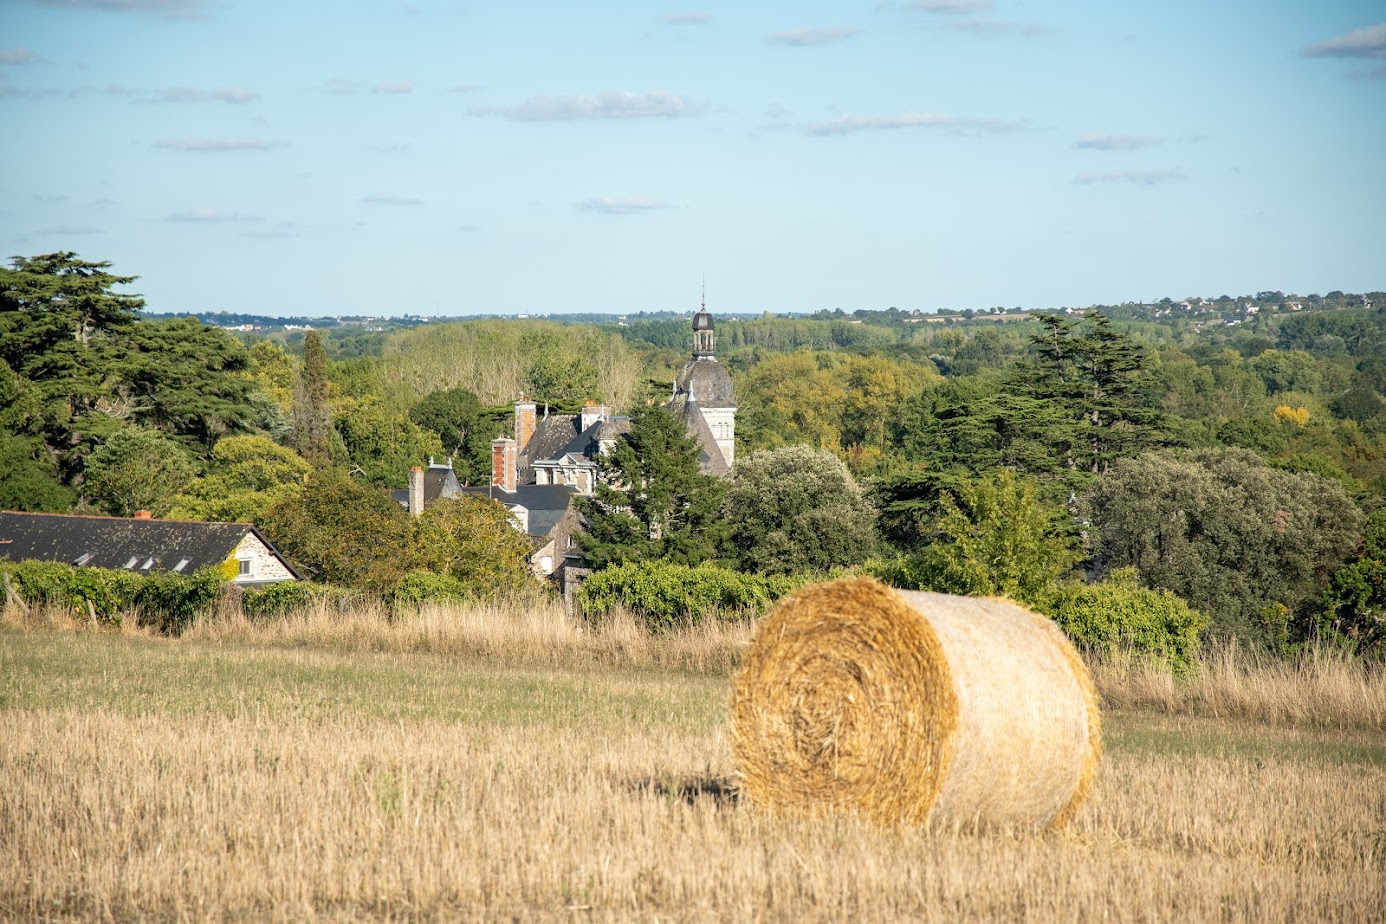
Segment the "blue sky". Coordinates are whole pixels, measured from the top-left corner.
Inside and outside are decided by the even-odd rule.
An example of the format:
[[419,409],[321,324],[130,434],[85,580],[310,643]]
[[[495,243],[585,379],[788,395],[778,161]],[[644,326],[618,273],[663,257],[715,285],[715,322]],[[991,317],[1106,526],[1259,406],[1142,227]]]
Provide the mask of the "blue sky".
[[1063,306],[1276,289],[1302,293],[1386,289],[1386,4],[1379,2],[1036,2],[929,0],[851,3],[245,2],[221,0],[0,0],[0,237],[9,255],[68,249],[135,275],[152,311],[335,314],[440,314],[690,309],[704,277],[713,311]]

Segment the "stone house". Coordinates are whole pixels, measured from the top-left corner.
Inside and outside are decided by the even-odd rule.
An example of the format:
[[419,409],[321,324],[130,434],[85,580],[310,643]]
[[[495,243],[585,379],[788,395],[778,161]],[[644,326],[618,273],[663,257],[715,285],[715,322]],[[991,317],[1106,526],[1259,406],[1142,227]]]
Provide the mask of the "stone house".
[[0,511],[0,558],[13,561],[34,560],[59,562],[71,565],[133,571],[137,573],[166,572],[189,574],[204,568],[225,568],[234,583],[247,587],[303,578],[254,524],[159,520],[142,510],[133,518]]

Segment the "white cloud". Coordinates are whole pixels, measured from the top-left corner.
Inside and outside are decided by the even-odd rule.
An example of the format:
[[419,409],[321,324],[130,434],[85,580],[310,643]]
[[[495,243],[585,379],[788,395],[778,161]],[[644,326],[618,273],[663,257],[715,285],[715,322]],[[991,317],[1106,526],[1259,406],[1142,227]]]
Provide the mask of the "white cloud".
[[1158,137],[1133,134],[1111,133],[1089,133],[1080,135],[1073,148],[1107,151],[1124,151],[1144,149],[1163,144],[1163,139]]
[[888,130],[906,128],[937,128],[962,132],[1003,132],[1019,130],[1026,127],[1026,122],[918,112],[891,116],[859,116],[847,115],[807,126],[806,133],[819,136],[840,135],[863,131]]
[[1084,185],[1107,183],[1128,183],[1145,186],[1157,185],[1162,183],[1182,181],[1187,178],[1180,170],[1172,168],[1164,170],[1130,170],[1106,172],[1085,173],[1076,176],[1073,182]]
[[154,147],[163,149],[196,152],[221,152],[251,150],[262,151],[282,147],[282,142],[264,139],[250,138],[221,138],[186,137],[182,138],[163,139],[155,142]]
[[808,27],[791,29],[767,36],[765,42],[773,44],[780,44],[799,47],[829,44],[849,39],[860,33],[857,28],[843,25],[834,25],[825,27]]
[[251,102],[260,98],[257,92],[241,88],[222,88],[207,90],[185,87],[173,87],[158,92],[156,99],[161,102],[178,103],[191,103],[211,101],[233,104],[241,104]]
[[361,201],[367,204],[410,206],[422,204],[423,200],[416,197],[387,193],[372,193],[364,196]]
[[326,82],[322,87],[325,92],[337,95],[347,95],[359,92],[362,88],[361,84],[348,78],[338,77],[333,77]]
[[169,214],[165,219],[170,222],[215,224],[226,223],[257,222],[262,220],[260,216],[238,212],[225,212],[211,208],[195,208]]
[[911,9],[923,12],[951,15],[968,14],[981,12],[991,9],[992,5],[991,0],[915,0],[910,5]]
[[574,205],[578,210],[610,214],[633,214],[672,208],[669,203],[648,197],[640,196],[603,196],[585,200]]
[[1323,41],[1306,46],[1302,54],[1313,57],[1386,58],[1386,22],[1366,27]]
[[1001,20],[982,19],[947,22],[944,27],[950,30],[970,33],[974,35],[991,37],[1013,35],[1027,38],[1040,35],[1047,31],[1041,24]]
[[39,56],[30,49],[19,47],[11,49],[0,49],[0,64],[7,65],[12,65],[33,63],[40,60]]
[[380,81],[373,85],[372,92],[378,94],[394,95],[411,93],[414,88],[414,82],[407,80],[399,81]]
[[713,21],[712,14],[704,12],[683,12],[666,14],[658,17],[657,21],[664,24],[679,25],[704,25]]
[[646,93],[613,92],[600,94],[561,97],[539,96],[516,105],[472,107],[468,112],[473,115],[492,115],[519,121],[566,121],[591,119],[642,118],[662,117],[666,118],[693,115],[701,110],[682,97],[662,91],[653,91]]

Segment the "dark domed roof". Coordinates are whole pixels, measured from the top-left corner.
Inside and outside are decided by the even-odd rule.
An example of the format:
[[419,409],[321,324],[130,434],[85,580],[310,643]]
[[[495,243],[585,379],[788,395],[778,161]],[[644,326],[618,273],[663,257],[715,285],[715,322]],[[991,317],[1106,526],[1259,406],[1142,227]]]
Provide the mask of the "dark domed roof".
[[686,365],[680,374],[676,384],[678,392],[688,396],[705,409],[736,407],[730,376],[724,367],[713,358],[703,357],[694,360]]
[[712,315],[704,308],[693,315],[692,328],[694,331],[705,330],[714,330],[714,324]]

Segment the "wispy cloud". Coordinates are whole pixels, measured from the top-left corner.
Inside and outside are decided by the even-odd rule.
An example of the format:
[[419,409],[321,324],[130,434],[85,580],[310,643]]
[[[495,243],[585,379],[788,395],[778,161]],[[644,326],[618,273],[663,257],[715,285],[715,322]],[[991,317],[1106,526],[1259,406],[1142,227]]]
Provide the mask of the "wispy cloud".
[[649,197],[639,196],[603,196],[589,199],[575,204],[575,208],[581,211],[597,212],[607,214],[635,214],[671,208],[669,203]]
[[1386,58],[1386,23],[1380,23],[1352,31],[1333,38],[1306,46],[1302,52],[1305,56],[1312,57],[1381,58]]
[[847,115],[807,126],[805,130],[808,134],[819,136],[842,135],[864,131],[890,130],[908,128],[935,128],[965,133],[998,132],[1016,131],[1027,127],[1028,123],[1017,120],[1002,120],[987,118],[920,112],[889,116],[865,116]]
[[713,19],[712,14],[704,12],[683,12],[666,14],[657,18],[658,23],[673,25],[703,25],[711,23]]
[[26,0],[30,5],[69,10],[86,10],[119,13],[139,13],[152,14],[174,19],[201,18],[207,14],[205,0]]
[[1183,172],[1175,168],[1163,170],[1131,170],[1085,173],[1075,177],[1074,182],[1083,185],[1106,183],[1127,183],[1144,186],[1151,186],[1169,182],[1177,182],[1187,179]]
[[829,44],[846,40],[856,36],[860,30],[854,27],[842,25],[834,25],[825,27],[805,27],[792,29],[772,34],[764,38],[767,43],[799,47]]
[[1158,137],[1134,134],[1110,133],[1087,133],[1079,136],[1073,148],[1104,151],[1127,151],[1144,149],[1160,145],[1164,139]]
[[260,216],[239,212],[226,212],[212,208],[194,208],[188,210],[171,213],[166,217],[166,221],[181,223],[198,223],[211,224],[257,222],[263,220]]
[[40,229],[38,233],[45,235],[66,237],[71,236],[84,236],[104,233],[104,229],[88,226],[70,226],[64,225]]
[[158,102],[177,103],[220,102],[232,104],[242,104],[254,101],[260,98],[257,92],[242,88],[220,88],[208,90],[186,87],[175,87],[153,92],[153,99]]
[[372,92],[376,94],[389,95],[407,94],[412,92],[414,88],[414,81],[406,80],[398,81],[382,81],[375,83],[372,87]]
[[413,206],[422,204],[424,200],[415,197],[390,193],[372,193],[364,196],[361,202],[374,205]]
[[654,91],[646,93],[615,92],[592,95],[551,97],[539,96],[518,104],[506,106],[483,106],[470,108],[469,114],[484,116],[492,115],[519,121],[566,121],[591,119],[670,118],[697,114],[701,109],[682,97],[662,91]]
[[0,49],[0,65],[19,65],[33,63],[42,59],[29,48],[19,47],[10,49]]
[[975,19],[944,23],[944,27],[950,30],[986,37],[1013,36],[1028,38],[1041,35],[1048,31],[1045,26],[1035,23],[988,19]]
[[348,78],[338,77],[332,77],[322,85],[323,91],[335,95],[347,95],[359,92],[362,88],[361,84]]
[[993,5],[992,0],[914,0],[909,5],[910,9],[922,12],[938,14],[953,15],[974,14],[991,9]]
[[283,142],[265,139],[251,138],[225,138],[186,137],[180,138],[163,139],[155,142],[153,146],[161,149],[196,152],[265,151],[284,146]]

